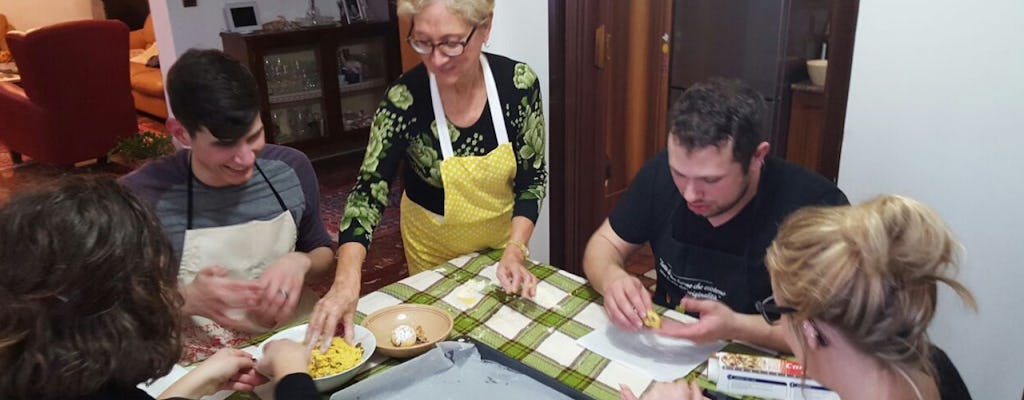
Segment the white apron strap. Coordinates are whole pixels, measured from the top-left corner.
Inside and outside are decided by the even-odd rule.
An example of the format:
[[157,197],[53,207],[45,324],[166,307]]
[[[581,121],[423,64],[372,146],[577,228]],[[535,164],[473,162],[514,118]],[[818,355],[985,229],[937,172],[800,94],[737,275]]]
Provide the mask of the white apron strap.
[[499,98],[494,78],[485,54],[481,54],[480,59],[484,76],[488,99],[488,104],[492,118],[498,146],[509,142],[504,118],[502,112],[502,105]]
[[428,72],[429,78],[432,105],[435,117],[435,121],[442,155],[442,160],[450,158],[454,154],[450,137],[450,133],[448,127],[448,122],[445,115],[435,76],[434,74]]
[[[501,111],[501,104],[491,69],[485,55],[481,54],[480,59],[491,116],[498,146],[509,142],[504,118]],[[442,160],[454,156],[448,124],[434,74],[428,72],[431,100],[441,148]]]

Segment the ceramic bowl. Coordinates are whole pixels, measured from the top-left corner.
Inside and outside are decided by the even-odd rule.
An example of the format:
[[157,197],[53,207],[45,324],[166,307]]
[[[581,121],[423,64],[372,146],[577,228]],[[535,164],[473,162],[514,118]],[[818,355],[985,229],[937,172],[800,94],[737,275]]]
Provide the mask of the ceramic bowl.
[[[418,304],[400,304],[381,309],[366,316],[362,323],[375,337],[379,353],[394,358],[410,358],[421,354],[433,348],[436,343],[448,337],[453,327],[452,317],[445,311],[433,306]],[[394,346],[391,342],[392,333],[399,325],[407,325],[415,329],[418,326],[422,327],[426,338],[426,342],[404,347]]]
[[827,60],[821,59],[816,59],[812,60],[807,60],[807,64],[808,74],[812,83],[819,86],[824,86],[826,82]]

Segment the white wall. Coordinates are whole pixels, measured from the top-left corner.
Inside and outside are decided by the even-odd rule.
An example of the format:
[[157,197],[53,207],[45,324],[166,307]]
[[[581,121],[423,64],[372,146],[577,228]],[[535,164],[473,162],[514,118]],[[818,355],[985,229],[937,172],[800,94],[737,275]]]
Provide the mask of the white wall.
[[[159,29],[157,33],[161,51],[174,56],[166,65],[170,65],[176,57],[192,47],[203,48],[221,48],[220,32],[226,29],[226,25],[223,12],[224,5],[239,0],[199,0],[196,7],[185,8],[180,0],[149,0],[155,23],[158,27],[162,24],[156,17],[161,18],[166,26],[174,27],[166,32],[172,36],[174,47],[165,48]],[[309,0],[256,0],[259,10],[261,23],[268,22],[282,16],[290,20],[305,16],[309,5]],[[334,0],[315,0],[318,9],[322,15],[339,18],[339,10]],[[157,15],[157,9],[164,10],[162,14]],[[161,56],[161,65],[165,65],[165,59]],[[382,0],[369,0],[368,3]]]
[[[222,49],[220,33],[227,29],[223,11],[225,5],[239,0],[199,0],[196,7],[184,7],[181,0],[149,0],[150,10],[153,17],[155,33],[159,44],[161,69],[165,79],[168,68],[182,54],[190,48],[211,48]],[[305,16],[309,5],[309,0],[256,0],[259,11],[260,23],[269,22],[281,16],[291,20]],[[322,15],[338,18],[340,12],[334,0],[315,0],[318,9]]]
[[88,19],[104,19],[102,5],[99,0],[0,0],[0,10],[18,30],[26,30],[68,21]]
[[[496,0],[493,25],[488,46],[485,51],[503,55],[528,64],[535,70],[541,82],[544,102],[545,126],[549,126],[550,119],[549,98],[550,89],[547,0]],[[550,225],[549,210],[550,186],[548,194],[530,244],[531,258],[543,262],[550,262]],[[549,134],[547,144],[551,141]]]
[[1024,250],[1024,209],[1019,202],[1024,198],[1024,119],[1024,30],[1019,26],[1024,17],[1024,3],[1019,0],[991,0],[977,3],[946,0],[907,0],[898,2],[862,1],[860,6],[839,183],[853,201],[861,201],[880,193],[899,193],[915,197],[936,209],[949,223],[966,248],[961,278],[979,299],[979,313],[969,313],[947,288],[941,292],[938,312],[930,332],[933,340],[950,354],[976,399],[1016,399],[1021,395],[1024,375],[1020,360],[1024,359]]

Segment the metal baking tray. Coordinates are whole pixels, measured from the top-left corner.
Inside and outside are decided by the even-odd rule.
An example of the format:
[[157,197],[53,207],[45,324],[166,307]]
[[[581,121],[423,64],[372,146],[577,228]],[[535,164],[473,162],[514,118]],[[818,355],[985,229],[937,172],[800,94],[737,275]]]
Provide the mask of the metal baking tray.
[[471,343],[475,345],[482,359],[492,361],[500,364],[512,369],[533,379],[573,399],[593,399],[578,390],[577,390],[540,371],[528,366],[520,361],[512,358],[501,352],[468,336],[462,336],[454,339],[455,341]]

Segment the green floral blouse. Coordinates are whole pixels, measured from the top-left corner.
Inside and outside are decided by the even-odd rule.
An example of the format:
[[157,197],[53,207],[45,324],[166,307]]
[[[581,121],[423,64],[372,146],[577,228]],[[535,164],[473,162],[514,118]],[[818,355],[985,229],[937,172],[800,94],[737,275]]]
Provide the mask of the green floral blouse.
[[[400,161],[404,160],[402,171],[406,194],[410,200],[439,215],[444,215],[444,192],[440,173],[441,151],[432,108],[426,68],[421,64],[401,76],[388,92],[375,114],[366,153],[356,184],[348,197],[339,230],[339,243],[360,242],[367,246],[387,204],[390,185],[399,169]],[[486,54],[494,76],[509,137],[516,156],[517,172],[514,181],[515,202],[512,215],[526,217],[536,222],[546,192],[547,172],[544,159],[545,149],[545,129],[540,84],[535,72],[527,65],[498,55]],[[486,104],[478,121],[470,127],[458,128],[448,122],[455,156],[474,156],[485,155],[497,147],[490,110],[491,104]]]

